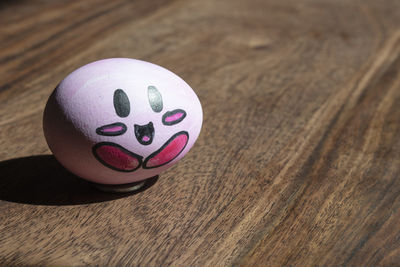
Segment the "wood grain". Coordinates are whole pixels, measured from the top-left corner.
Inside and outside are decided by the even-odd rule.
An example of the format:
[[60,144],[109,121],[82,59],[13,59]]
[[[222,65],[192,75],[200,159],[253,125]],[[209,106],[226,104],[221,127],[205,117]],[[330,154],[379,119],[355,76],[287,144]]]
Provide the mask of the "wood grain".
[[[0,237],[0,265],[48,265],[55,266],[88,265],[115,266],[123,265],[224,266],[400,266],[400,1],[292,0],[152,1],[91,1],[1,1],[0,8]],[[203,104],[204,114],[203,130],[196,145],[184,159],[136,194],[112,195],[98,192],[87,183],[64,170],[50,154],[42,133],[41,118],[47,97],[60,80],[77,67],[98,59],[110,57],[129,57],[150,61],[170,69],[185,79],[195,90]]]

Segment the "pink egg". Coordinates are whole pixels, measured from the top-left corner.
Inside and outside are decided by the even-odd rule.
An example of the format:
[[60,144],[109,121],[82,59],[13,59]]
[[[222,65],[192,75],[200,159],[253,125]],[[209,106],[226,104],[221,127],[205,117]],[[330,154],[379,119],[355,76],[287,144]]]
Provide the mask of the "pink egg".
[[94,62],[77,69],[66,77],[56,88],[48,100],[44,113],[43,122],[44,133],[49,147],[59,162],[74,174],[93,182],[103,184],[124,184],[140,181],[160,174],[181,159],[192,147],[199,135],[202,124],[202,109],[198,98],[188,84],[175,74],[157,65],[138,60],[123,58],[112,58]]

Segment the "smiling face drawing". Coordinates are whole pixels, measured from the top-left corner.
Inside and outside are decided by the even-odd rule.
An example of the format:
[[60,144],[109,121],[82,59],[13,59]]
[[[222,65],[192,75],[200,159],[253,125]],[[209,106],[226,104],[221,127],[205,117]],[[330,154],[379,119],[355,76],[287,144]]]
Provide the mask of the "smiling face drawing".
[[135,182],[157,175],[171,166],[184,156],[194,144],[200,132],[202,121],[202,110],[199,100],[191,88],[181,79],[170,71],[153,64],[136,60],[119,58],[98,61],[79,68],[62,81],[48,101],[44,116],[44,132],[49,145],[56,157],[65,167],[81,177],[94,182],[106,184],[115,184]]
[[[114,142],[102,142],[98,143],[93,146],[93,153],[99,162],[108,167],[114,170],[124,172],[132,172],[141,167],[147,169],[160,167],[174,160],[184,149],[189,139],[189,133],[186,131],[180,131],[171,136],[159,149],[151,154],[143,162],[143,157],[133,152]],[[121,88],[114,91],[113,104],[116,114],[121,118],[129,117],[131,108],[129,98]],[[152,120],[147,125],[140,125],[134,124],[134,131],[137,141],[142,145],[150,145],[155,135],[155,131]],[[116,122],[99,127],[95,130],[97,134],[107,136],[120,136],[127,132],[128,126],[121,122]],[[163,116],[159,118],[166,127],[180,123],[186,116],[186,112],[182,109],[177,109],[165,112]],[[162,112],[163,108],[162,96],[155,86],[148,86],[148,98],[150,107],[156,113]]]

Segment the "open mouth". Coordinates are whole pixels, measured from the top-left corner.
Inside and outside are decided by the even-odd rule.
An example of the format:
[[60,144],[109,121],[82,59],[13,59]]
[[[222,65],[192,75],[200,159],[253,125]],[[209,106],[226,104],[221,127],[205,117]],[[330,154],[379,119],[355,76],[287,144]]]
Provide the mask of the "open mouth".
[[134,126],[135,134],[136,137],[139,143],[143,145],[148,145],[152,143],[155,131],[154,132],[154,127],[152,122],[150,122],[146,125],[143,125],[143,126],[135,124]]

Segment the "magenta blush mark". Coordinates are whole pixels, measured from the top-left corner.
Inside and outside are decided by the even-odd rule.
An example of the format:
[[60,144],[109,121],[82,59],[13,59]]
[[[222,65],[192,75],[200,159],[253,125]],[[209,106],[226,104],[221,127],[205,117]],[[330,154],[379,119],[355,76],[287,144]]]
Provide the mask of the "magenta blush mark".
[[102,126],[96,129],[96,133],[100,135],[109,136],[116,136],[124,134],[127,130],[127,126],[125,124],[118,122],[116,123],[114,123]]
[[135,170],[141,166],[142,157],[134,153],[127,150],[121,146],[117,144],[110,142],[103,142],[96,144],[93,148],[93,153],[97,160],[98,160],[104,165],[112,169],[119,171],[126,172],[130,172]]
[[114,126],[116,127],[112,127],[103,129],[103,132],[117,132],[123,130],[123,127],[121,126]]
[[166,117],[165,120],[166,122],[170,122],[175,121],[181,118],[184,114],[179,112],[180,113],[177,113],[171,116]]
[[180,122],[186,117],[186,113],[184,110],[180,109],[176,109],[172,111],[168,111],[163,115],[162,119],[162,123],[165,125],[169,126],[174,125]]
[[173,160],[183,151],[187,144],[189,136],[187,132],[183,131],[178,133],[173,136],[158,150],[150,155],[144,162],[143,168],[153,168],[161,166],[167,164]]

